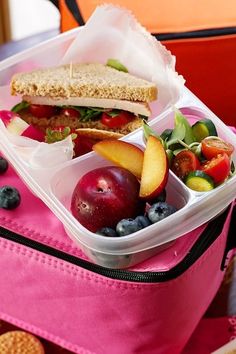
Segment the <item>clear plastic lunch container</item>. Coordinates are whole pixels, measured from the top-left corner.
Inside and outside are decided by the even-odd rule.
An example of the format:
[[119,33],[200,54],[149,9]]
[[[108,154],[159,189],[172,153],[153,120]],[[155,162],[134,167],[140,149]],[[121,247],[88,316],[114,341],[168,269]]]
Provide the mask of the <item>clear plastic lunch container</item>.
[[[124,268],[132,266],[156,254],[172,244],[175,240],[215,217],[225,209],[234,199],[236,195],[236,178],[235,174],[221,185],[208,192],[196,192],[190,189],[170,171],[166,189],[167,193],[167,202],[177,207],[177,212],[160,221],[132,234],[123,237],[111,238],[95,234],[89,231],[74,218],[70,211],[71,196],[78,181],[85,173],[99,167],[112,164],[93,152],[71,160],[61,162],[57,160],[53,166],[42,165],[37,167],[30,164],[26,151],[27,147],[16,144],[0,120],[0,149],[32,192],[41,199],[63,224],[68,235],[83,251],[91,261],[103,266],[113,268]],[[55,64],[60,57],[62,48],[68,46],[73,38],[75,32],[71,31],[36,47],[33,52],[28,50],[0,63],[0,109],[8,109],[15,103],[9,92],[9,80],[14,72]],[[236,135],[198,99],[185,87],[182,96],[175,105],[193,123],[202,118],[208,118],[212,120],[216,127],[219,137],[231,143],[235,148],[233,155],[233,161],[236,166]],[[174,115],[172,107],[162,110],[155,106],[154,111],[158,113],[150,120],[149,124],[159,135],[165,128],[173,128],[174,122]],[[141,128],[121,139],[145,147],[145,142]],[[45,50],[48,54],[53,53],[53,60],[45,62]]]

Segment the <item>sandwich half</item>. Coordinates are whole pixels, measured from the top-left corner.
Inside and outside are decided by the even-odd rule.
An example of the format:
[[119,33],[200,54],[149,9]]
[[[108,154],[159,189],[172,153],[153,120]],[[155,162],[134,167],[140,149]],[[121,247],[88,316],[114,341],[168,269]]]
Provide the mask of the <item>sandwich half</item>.
[[112,67],[106,65],[95,63],[89,64],[71,64],[50,68],[37,70],[27,73],[18,73],[13,76],[11,82],[11,95],[20,95],[23,101],[14,108],[26,122],[45,132],[49,129],[54,129],[58,127],[69,127],[71,130],[82,129],[109,131],[113,133],[117,133],[117,137],[125,135],[140,127],[143,119],[147,120],[151,113],[149,103],[157,99],[157,89],[156,84],[134,76],[126,72],[120,71]]

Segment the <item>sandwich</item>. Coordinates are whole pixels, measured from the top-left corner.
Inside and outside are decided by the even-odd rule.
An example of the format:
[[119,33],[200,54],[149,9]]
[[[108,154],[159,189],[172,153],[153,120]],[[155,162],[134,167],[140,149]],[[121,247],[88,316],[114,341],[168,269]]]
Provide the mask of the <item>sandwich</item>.
[[[11,95],[21,95],[24,102],[22,116],[26,121],[38,126],[43,130],[49,127],[64,123],[72,128],[95,128],[116,131],[122,131],[125,133],[132,131],[132,127],[143,117],[148,118],[151,113],[148,103],[157,99],[157,88],[155,84],[109,66],[100,64],[70,64],[57,67],[37,70],[27,73],[19,73],[13,76],[11,83]],[[129,112],[134,119],[131,124],[121,124],[120,127],[110,127],[107,121],[101,122],[101,117],[103,112],[107,113],[112,118],[117,116],[122,111]],[[50,106],[50,109],[41,112],[31,108],[32,105],[41,106]],[[74,120],[72,110],[71,115],[64,111],[68,108],[73,109],[78,112]]]
[[46,136],[52,137],[51,132],[62,127],[69,128],[69,131],[75,132],[80,135],[94,137],[99,140],[106,137],[119,138],[129,133],[142,126],[143,119],[147,120],[151,113],[149,103],[157,99],[157,89],[156,84],[129,74],[126,70],[122,71],[110,66],[96,63],[91,63],[87,64],[69,64],[51,68],[45,68],[25,73],[18,73],[13,76],[10,85],[12,95],[20,95],[22,101],[12,109],[19,114],[22,119],[36,128],[44,132]]

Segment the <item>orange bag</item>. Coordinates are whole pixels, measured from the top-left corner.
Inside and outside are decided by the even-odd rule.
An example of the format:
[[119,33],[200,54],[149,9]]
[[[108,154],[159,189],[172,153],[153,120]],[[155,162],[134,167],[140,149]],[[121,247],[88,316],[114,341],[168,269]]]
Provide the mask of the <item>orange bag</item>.
[[[236,79],[236,67],[235,63],[236,51],[236,6],[235,0],[228,0],[226,4],[223,0],[181,0],[173,0],[168,2],[161,0],[148,0],[144,1],[126,0],[108,1],[130,9],[141,23],[163,43],[177,58],[176,69],[186,80],[186,86],[194,93],[217,115],[227,124],[236,125],[235,105],[236,95],[235,85]],[[104,0],[59,0],[59,7],[61,14],[61,32],[84,24],[90,16],[97,5],[103,4]]]

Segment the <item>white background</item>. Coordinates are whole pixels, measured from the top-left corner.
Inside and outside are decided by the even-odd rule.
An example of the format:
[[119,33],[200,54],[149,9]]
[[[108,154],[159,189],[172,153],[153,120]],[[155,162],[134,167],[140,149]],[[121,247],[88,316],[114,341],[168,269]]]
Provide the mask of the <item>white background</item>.
[[12,36],[12,40],[18,40],[28,36],[34,35],[34,34],[54,29],[59,28],[60,17],[59,12],[55,6],[49,1],[45,0],[9,0],[9,5],[11,21]]

